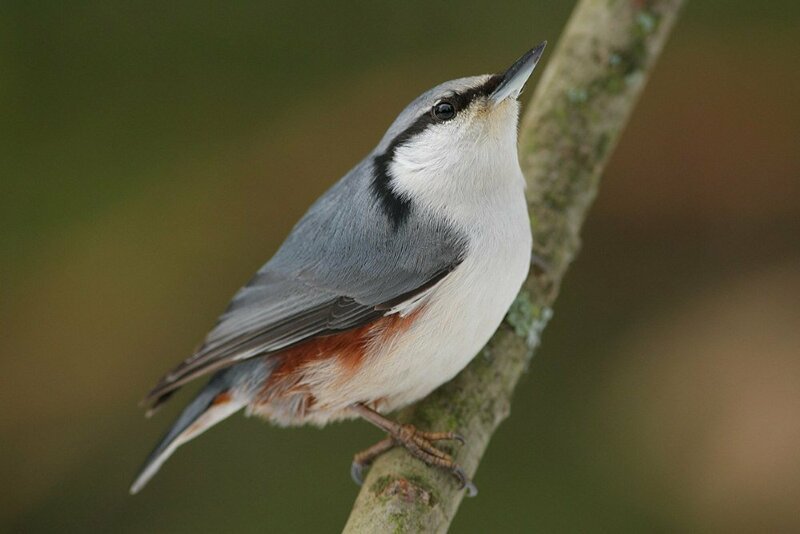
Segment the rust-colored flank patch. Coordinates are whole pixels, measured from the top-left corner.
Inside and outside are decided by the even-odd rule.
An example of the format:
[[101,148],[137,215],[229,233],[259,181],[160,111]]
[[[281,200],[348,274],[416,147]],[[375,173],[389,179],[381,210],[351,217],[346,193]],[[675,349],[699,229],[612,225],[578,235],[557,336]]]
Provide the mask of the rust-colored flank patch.
[[226,391],[215,396],[211,404],[213,406],[224,404],[228,402],[232,399],[230,392]]
[[[420,315],[425,306],[421,306],[403,318],[398,314],[383,317],[367,324],[342,333],[318,337],[276,354],[269,356],[278,362],[262,389],[260,397],[268,401],[284,394],[297,394],[299,388],[295,387],[302,382],[305,369],[315,363],[335,357],[341,365],[330,368],[339,370],[344,376],[331,377],[331,380],[346,380],[355,374],[362,364],[368,352],[379,351],[381,345],[400,333],[406,331]],[[314,406],[312,401],[307,407]]]

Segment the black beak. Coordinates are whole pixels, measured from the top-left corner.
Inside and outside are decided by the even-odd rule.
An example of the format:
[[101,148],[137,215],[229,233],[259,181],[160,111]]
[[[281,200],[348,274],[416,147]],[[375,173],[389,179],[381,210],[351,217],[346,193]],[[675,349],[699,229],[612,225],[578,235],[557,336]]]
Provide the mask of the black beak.
[[510,97],[516,98],[520,93],[537,64],[548,42],[544,41],[537,46],[526,53],[521,57],[509,68],[504,72],[502,80],[500,84],[491,94],[489,98],[492,103],[496,104]]

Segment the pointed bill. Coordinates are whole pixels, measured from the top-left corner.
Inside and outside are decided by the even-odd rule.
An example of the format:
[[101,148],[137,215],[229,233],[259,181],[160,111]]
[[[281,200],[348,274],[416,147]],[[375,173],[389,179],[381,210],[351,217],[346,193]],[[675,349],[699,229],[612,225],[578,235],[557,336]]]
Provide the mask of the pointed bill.
[[503,79],[500,84],[492,93],[489,98],[494,105],[510,97],[515,98],[519,95],[542,55],[548,41],[543,42],[522,56],[503,74]]

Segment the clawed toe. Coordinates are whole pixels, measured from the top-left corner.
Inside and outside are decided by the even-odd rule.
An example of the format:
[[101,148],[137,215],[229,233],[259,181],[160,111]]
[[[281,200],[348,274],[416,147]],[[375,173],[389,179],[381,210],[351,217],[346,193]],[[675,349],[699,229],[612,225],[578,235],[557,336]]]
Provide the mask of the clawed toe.
[[455,432],[429,432],[417,430],[413,425],[408,424],[402,425],[387,419],[377,412],[362,404],[357,404],[352,406],[360,415],[388,433],[388,437],[362,452],[355,455],[351,468],[351,476],[357,485],[362,485],[364,469],[370,466],[377,457],[397,445],[404,447],[411,455],[428,465],[448,471],[457,479],[460,488],[466,490],[468,496],[475,496],[478,492],[477,488],[467,475],[463,468],[457,464],[451,456],[434,445],[434,442],[452,440],[464,445],[466,441],[462,435]]
[[456,465],[452,470],[453,474],[458,480],[460,485],[460,489],[465,489],[468,497],[474,497],[478,495],[478,490],[476,486],[461,467]]
[[473,482],[469,479],[462,467],[455,463],[452,457],[435,446],[432,442],[450,440],[464,444],[465,440],[462,435],[452,432],[420,432],[410,425],[403,425],[398,432],[389,436],[366,450],[356,455],[351,465],[350,475],[353,480],[360,487],[363,483],[365,469],[369,467],[378,456],[397,445],[404,447],[411,455],[428,465],[450,471],[457,480],[460,488],[467,490],[467,495],[471,497],[477,495],[477,489]]
[[357,462],[353,461],[351,465],[350,473],[353,481],[359,486],[363,486],[363,472],[365,465]]
[[466,445],[466,440],[461,434],[454,432],[426,432],[415,430],[414,429],[415,435],[429,442],[446,441],[457,441],[462,445]]
[[364,469],[372,464],[377,457],[394,447],[396,443],[393,438],[388,437],[354,456],[350,471],[351,477],[357,485],[361,486],[363,482]]

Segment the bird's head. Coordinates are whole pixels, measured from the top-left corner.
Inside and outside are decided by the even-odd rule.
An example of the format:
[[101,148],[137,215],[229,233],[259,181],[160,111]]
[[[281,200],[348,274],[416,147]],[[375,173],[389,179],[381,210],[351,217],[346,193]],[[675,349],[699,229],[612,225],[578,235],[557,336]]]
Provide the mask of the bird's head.
[[468,77],[445,82],[422,94],[404,109],[389,129],[373,154],[373,188],[391,217],[403,218],[413,203],[426,204],[433,209],[479,201],[506,181],[521,180],[517,155],[517,129],[519,110],[518,96],[542,55],[546,41],[525,54],[505,71],[497,74]]

